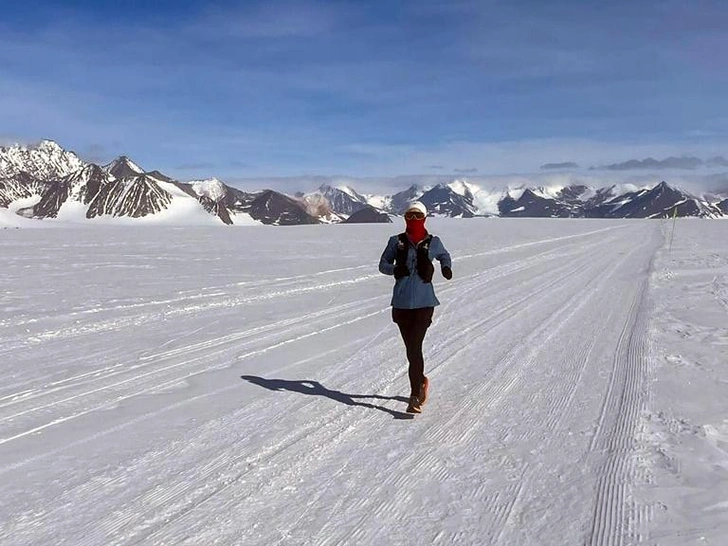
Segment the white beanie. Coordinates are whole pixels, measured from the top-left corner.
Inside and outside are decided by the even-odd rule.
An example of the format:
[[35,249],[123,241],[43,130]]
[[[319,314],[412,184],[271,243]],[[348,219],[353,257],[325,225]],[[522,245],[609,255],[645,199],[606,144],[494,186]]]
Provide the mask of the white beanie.
[[412,210],[416,210],[420,212],[424,215],[427,216],[427,210],[425,206],[422,202],[418,201],[413,201],[408,204],[406,210],[405,208],[405,212]]

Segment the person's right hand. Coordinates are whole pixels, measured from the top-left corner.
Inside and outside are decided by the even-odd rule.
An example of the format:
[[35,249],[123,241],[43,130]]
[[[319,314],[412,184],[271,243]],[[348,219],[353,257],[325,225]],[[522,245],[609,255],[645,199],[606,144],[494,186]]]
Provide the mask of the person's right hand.
[[395,266],[394,271],[394,276],[397,280],[401,278],[409,276],[410,272],[406,265],[402,264],[399,264]]
[[442,274],[445,279],[450,280],[452,279],[452,271],[450,267],[444,266],[446,267],[442,267],[442,271],[441,269]]

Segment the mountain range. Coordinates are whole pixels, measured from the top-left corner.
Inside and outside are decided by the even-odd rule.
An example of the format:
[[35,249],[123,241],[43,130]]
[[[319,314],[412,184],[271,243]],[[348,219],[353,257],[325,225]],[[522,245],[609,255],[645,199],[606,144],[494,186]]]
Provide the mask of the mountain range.
[[391,222],[391,217],[402,214],[407,203],[414,199],[421,200],[433,216],[468,218],[478,216],[568,218],[665,218],[673,215],[712,218],[728,216],[728,194],[697,196],[663,182],[651,187],[639,188],[615,185],[598,189],[578,184],[567,186],[487,189],[462,179],[430,186],[413,185],[393,195],[363,194],[346,185],[334,186],[324,183],[315,192],[287,195],[270,189],[256,192],[246,192],[228,185],[214,178],[181,182],[155,170],[147,171],[124,155],[105,165],[90,164],[48,139],[35,146],[28,147],[19,145],[0,147],[0,205],[21,216],[42,219],[55,218],[74,221],[97,219],[173,219],[179,216],[207,223],[292,225],[348,222]]

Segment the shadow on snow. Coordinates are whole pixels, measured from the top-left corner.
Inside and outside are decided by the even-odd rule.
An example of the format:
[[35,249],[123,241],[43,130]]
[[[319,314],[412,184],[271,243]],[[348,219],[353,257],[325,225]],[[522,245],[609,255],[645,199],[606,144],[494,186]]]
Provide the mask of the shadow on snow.
[[355,400],[363,399],[388,400],[407,402],[405,397],[398,396],[392,397],[377,395],[348,394],[326,388],[317,381],[305,380],[296,381],[279,379],[268,379],[256,376],[244,375],[240,377],[249,382],[273,391],[286,391],[325,397],[340,403],[351,406],[358,406],[382,411],[391,415],[396,419],[411,419],[413,415],[397,411],[378,405],[366,402],[359,402]]

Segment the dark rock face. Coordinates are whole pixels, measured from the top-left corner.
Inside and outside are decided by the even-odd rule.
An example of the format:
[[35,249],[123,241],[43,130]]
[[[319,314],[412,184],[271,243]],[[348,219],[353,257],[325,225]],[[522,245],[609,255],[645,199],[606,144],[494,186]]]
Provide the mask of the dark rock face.
[[146,175],[139,175],[109,182],[101,187],[90,203],[86,216],[90,218],[105,215],[117,217],[124,216],[138,218],[164,211],[172,200],[172,196],[158,185],[155,180]]
[[245,211],[249,213],[252,218],[265,224],[286,225],[311,224],[318,224],[319,220],[309,215],[298,201],[277,192],[270,190],[265,190],[255,197]]
[[34,195],[42,195],[48,187],[47,183],[36,179],[29,174],[21,172],[11,177],[0,178],[0,207],[6,207],[12,202],[17,200],[31,197]]
[[544,218],[553,217],[562,218],[577,217],[582,215],[581,206],[548,198],[538,195],[531,190],[527,188],[517,200],[509,196],[501,200],[498,204],[500,215],[506,217],[535,217]]
[[225,186],[227,190],[223,199],[223,202],[227,208],[233,211],[240,212],[247,211],[256,197],[256,194],[247,193],[232,187]]
[[130,160],[127,156],[121,156],[105,167],[106,171],[118,179],[121,179],[129,177],[133,177],[143,173],[144,171]]
[[218,217],[221,221],[227,225],[231,225],[234,223],[230,216],[230,212],[222,201],[215,201],[209,197],[205,196],[198,196],[197,199],[208,212]]
[[70,187],[62,181],[56,181],[44,192],[38,204],[33,208],[33,216],[37,218],[56,218],[61,207],[69,197]]
[[403,214],[408,204],[418,198],[422,193],[422,192],[417,185],[411,185],[408,189],[393,195],[391,205],[393,214]]
[[582,196],[589,191],[588,187],[584,185],[574,185],[563,188],[559,193],[557,197],[561,200],[567,203],[578,205],[581,205],[582,201]]
[[386,213],[378,210],[373,207],[368,206],[351,215],[344,223],[392,223],[390,216]]
[[449,187],[445,185],[438,185],[421,195],[419,199],[426,207],[429,214],[435,214],[452,217],[458,217],[469,218],[474,216],[476,209],[473,203],[473,196],[467,192],[465,196],[458,194]]
[[716,206],[723,214],[727,214],[728,216],[728,199],[726,199],[716,204]]
[[147,175],[158,180],[160,180],[164,182],[168,182],[175,183],[174,179],[171,178],[165,175],[159,171],[157,170],[152,170],[154,171],[150,171],[146,172]]
[[90,204],[103,186],[108,184],[111,179],[110,175],[96,165],[87,165],[87,166],[58,180],[54,180],[48,184],[47,188],[42,194],[40,200],[33,210],[33,216],[39,218],[56,218],[61,207],[71,196],[75,195],[76,199],[86,205]]

